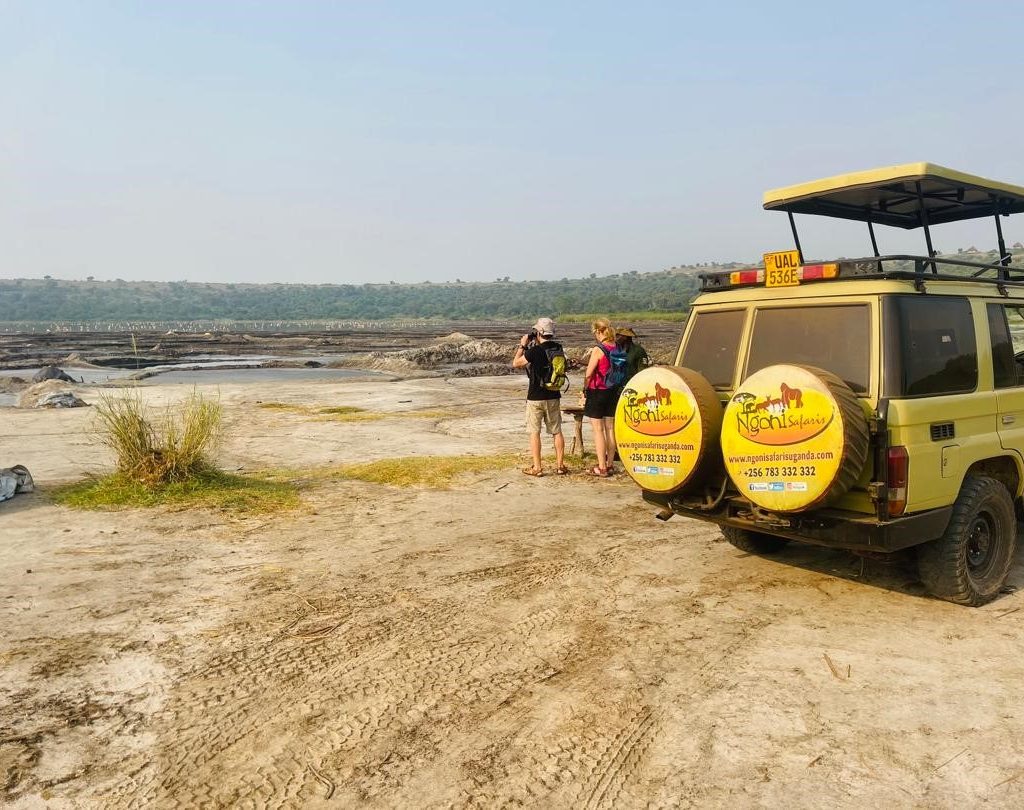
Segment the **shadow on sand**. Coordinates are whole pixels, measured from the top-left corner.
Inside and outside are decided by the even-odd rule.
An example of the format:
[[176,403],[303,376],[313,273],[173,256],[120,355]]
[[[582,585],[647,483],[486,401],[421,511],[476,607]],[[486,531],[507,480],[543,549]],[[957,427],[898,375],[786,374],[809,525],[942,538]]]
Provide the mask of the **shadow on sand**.
[[11,499],[0,502],[0,521],[4,517],[35,508],[45,506],[50,504],[50,500],[41,494],[39,486],[37,484],[35,491],[30,493],[21,493],[17,494]]
[[[918,597],[930,598],[918,576],[915,550],[911,548],[891,555],[863,556],[848,551],[815,546],[792,542],[778,553],[760,556],[766,559],[881,589]],[[1024,589],[1024,524],[1018,524],[1017,548],[1007,581],[1001,594],[994,602],[1000,601],[1005,595]]]

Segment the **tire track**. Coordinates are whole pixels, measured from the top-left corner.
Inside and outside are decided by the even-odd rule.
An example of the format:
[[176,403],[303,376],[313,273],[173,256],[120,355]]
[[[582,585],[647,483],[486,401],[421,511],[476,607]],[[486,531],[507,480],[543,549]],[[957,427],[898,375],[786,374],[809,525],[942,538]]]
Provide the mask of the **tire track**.
[[[481,633],[479,622],[440,604],[414,617],[395,617],[383,630],[332,638],[253,655],[232,656],[202,670],[206,677],[194,678],[175,698],[175,705],[158,718],[159,735],[175,739],[163,746],[158,766],[119,786],[108,796],[120,807],[164,799],[182,806],[199,802],[234,803],[272,787],[265,801],[271,805],[314,796],[324,785],[309,771],[308,762],[326,775],[334,755],[372,749],[374,741],[438,718],[464,714],[503,700],[528,684],[551,676],[553,664],[572,654],[574,643],[542,638],[561,613],[552,607],[530,614],[498,634]],[[246,749],[263,750],[263,764],[249,771],[232,771],[219,765],[239,758],[233,752],[243,741]]]

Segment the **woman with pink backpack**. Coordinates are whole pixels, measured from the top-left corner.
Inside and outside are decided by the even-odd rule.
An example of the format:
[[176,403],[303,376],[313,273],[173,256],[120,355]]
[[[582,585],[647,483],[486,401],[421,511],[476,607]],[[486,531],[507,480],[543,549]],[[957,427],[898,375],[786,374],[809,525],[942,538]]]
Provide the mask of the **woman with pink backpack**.
[[615,343],[615,331],[606,319],[598,319],[591,324],[597,344],[592,350],[587,365],[584,378],[584,391],[585,395],[584,414],[590,421],[593,432],[597,463],[589,472],[594,476],[606,478],[612,474],[616,447],[614,435],[614,420],[616,405],[626,378],[626,354]]

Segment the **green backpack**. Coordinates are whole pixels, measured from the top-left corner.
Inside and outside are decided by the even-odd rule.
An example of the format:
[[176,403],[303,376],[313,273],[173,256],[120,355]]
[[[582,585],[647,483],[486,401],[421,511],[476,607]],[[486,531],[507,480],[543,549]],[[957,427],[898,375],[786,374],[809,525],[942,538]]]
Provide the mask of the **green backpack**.
[[550,345],[546,343],[541,345],[546,355],[546,365],[537,371],[537,380],[543,388],[549,391],[565,391],[568,387],[567,371],[568,366],[566,357],[562,345],[555,343]]

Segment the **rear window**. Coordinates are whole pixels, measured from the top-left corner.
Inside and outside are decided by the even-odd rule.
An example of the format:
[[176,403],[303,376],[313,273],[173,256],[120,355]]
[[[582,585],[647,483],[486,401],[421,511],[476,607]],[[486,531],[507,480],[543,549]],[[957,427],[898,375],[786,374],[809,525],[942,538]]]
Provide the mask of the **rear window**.
[[966,298],[925,295],[901,296],[886,296],[883,306],[886,343],[885,360],[885,387],[887,396],[896,397],[932,396],[972,391],[977,387],[978,363],[974,324],[970,304]]
[[830,371],[845,381],[855,393],[865,393],[869,390],[871,343],[871,314],[869,304],[763,308],[756,312],[750,345],[747,375],[774,364],[784,363],[810,365]]
[[683,353],[681,365],[699,372],[715,387],[729,388],[733,383],[739,345],[746,310],[730,310],[728,311],[700,312],[693,314],[694,322]]

